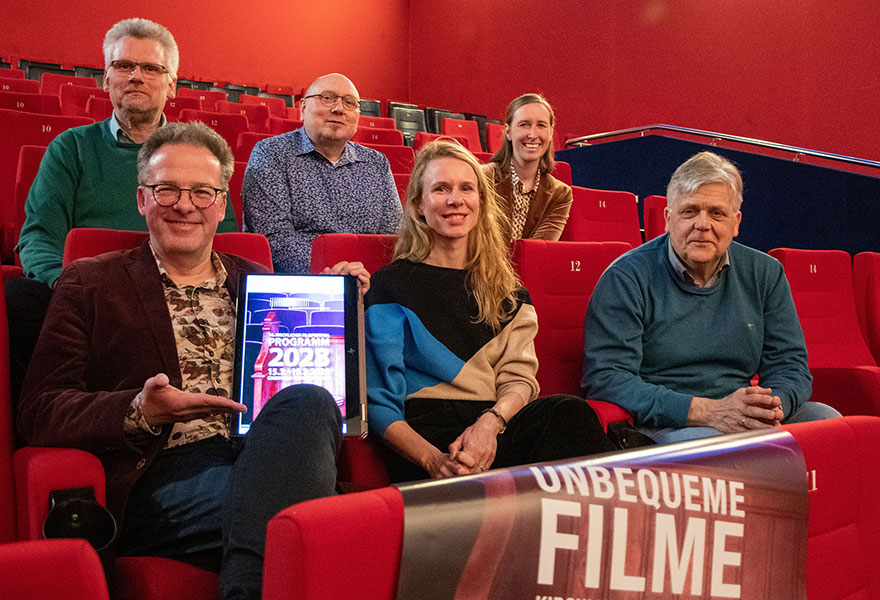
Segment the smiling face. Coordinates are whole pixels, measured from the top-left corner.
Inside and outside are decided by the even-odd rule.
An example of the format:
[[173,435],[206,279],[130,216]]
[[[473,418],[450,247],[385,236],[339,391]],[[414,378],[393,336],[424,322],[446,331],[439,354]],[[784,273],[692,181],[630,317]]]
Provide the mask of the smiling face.
[[[137,194],[139,212],[145,216],[153,248],[162,261],[171,264],[189,264],[209,259],[214,235],[220,222],[224,217],[226,205],[226,193],[219,194],[213,205],[203,209],[197,208],[192,202],[188,192],[181,192],[180,200],[173,206],[158,205],[150,188],[139,187]],[[151,158],[143,178],[145,183],[151,185],[163,183],[185,188],[205,186],[222,189],[219,160],[205,147],[186,144],[168,144],[161,147]]]
[[514,160],[516,164],[523,165],[539,161],[547,152],[553,137],[553,129],[549,110],[542,103],[530,103],[522,106],[515,111],[510,123],[505,125],[505,137],[511,141]]
[[346,110],[343,106],[341,97],[350,95],[359,100],[358,92],[350,80],[340,74],[332,74],[317,79],[307,90],[306,96],[331,92],[340,97],[332,107],[325,106],[319,97],[303,98],[301,106],[301,115],[306,133],[313,144],[318,148],[326,144],[332,145],[343,144],[349,141],[356,131],[360,112],[356,110]]
[[153,78],[145,77],[143,71],[138,67],[130,75],[108,66],[110,61],[123,60],[140,63],[152,63],[167,66],[167,59],[164,47],[156,40],[129,37],[123,37],[112,46],[108,56],[109,60],[105,72],[103,88],[109,95],[115,109],[136,118],[141,115],[151,117],[161,113],[168,98],[174,98],[176,79],[169,74],[164,74]]
[[677,254],[695,277],[705,278],[712,275],[728,248],[733,238],[738,235],[738,229],[741,219],[741,212],[735,208],[730,187],[723,183],[709,183],[699,186],[692,195],[679,198],[665,209],[666,230],[669,234],[670,243]]
[[425,169],[422,178],[423,193],[417,211],[424,219],[431,231],[435,244],[466,244],[469,233],[477,224],[480,206],[477,176],[473,169],[467,162],[452,157],[440,157],[431,161]]

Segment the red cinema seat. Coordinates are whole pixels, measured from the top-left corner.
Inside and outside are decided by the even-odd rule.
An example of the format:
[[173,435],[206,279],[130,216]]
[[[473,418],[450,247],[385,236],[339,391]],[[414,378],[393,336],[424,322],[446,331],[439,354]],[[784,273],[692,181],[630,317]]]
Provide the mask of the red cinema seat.
[[383,153],[389,160],[391,170],[393,174],[403,173],[410,174],[414,166],[415,155],[412,147],[399,145],[394,146],[389,145],[366,143],[361,144],[365,146]]
[[641,232],[638,216],[638,206],[635,194],[623,191],[600,190],[573,186],[573,201],[568,221],[560,239],[564,241],[622,241],[634,247],[641,244]]
[[10,544],[0,544],[0,597],[11,600],[53,600],[62,598],[66,600],[109,600],[107,584],[99,557],[95,551],[84,539],[60,539],[21,542]]
[[238,114],[245,115],[248,119],[249,126],[251,132],[262,133],[266,133],[268,130],[267,124],[269,116],[269,109],[264,105],[236,103],[225,101],[217,101],[216,106],[217,112],[229,114]]
[[854,287],[859,324],[863,335],[876,362],[880,365],[880,253],[874,252],[863,252],[856,255],[853,260],[853,269]]
[[403,206],[404,204],[405,206],[407,189],[410,178],[410,173],[394,173],[393,176],[400,200]]
[[57,95],[37,94],[18,92],[4,92],[0,91],[0,109],[8,109],[42,114],[57,115],[61,115],[61,108],[59,99]]
[[467,147],[473,152],[482,152],[482,147],[479,134],[478,122],[477,121],[448,118],[441,119],[441,134],[461,138],[465,138],[469,141]]
[[301,120],[300,104],[298,100],[293,107],[287,107],[283,116],[285,119],[292,120]]
[[183,109],[180,114],[180,122],[187,122],[200,121],[207,124],[225,139],[231,148],[236,147],[238,137],[241,133],[249,130],[249,124],[248,119],[245,115],[237,114],[229,114],[205,111],[198,111],[191,109]]
[[21,145],[36,145],[47,146],[54,137],[68,128],[93,123],[91,118],[54,115],[46,115],[12,110],[0,109],[0,183],[0,225],[10,226],[15,223],[15,180]]
[[24,79],[10,78],[2,76],[3,71],[0,71],[0,91],[7,92],[16,92],[36,94],[40,92],[40,85],[38,81]]
[[440,138],[454,139],[467,149],[470,150],[468,138],[432,133],[421,131],[414,133],[413,150],[418,151],[421,147],[430,142]]
[[270,135],[277,135],[298,129],[300,129],[303,125],[301,120],[286,118],[270,117],[268,126]]
[[[16,529],[16,492],[13,474],[14,431],[13,422],[13,412],[10,388],[9,345],[8,325],[6,317],[6,308],[5,295],[0,295],[0,330],[0,504],[3,508],[0,512],[0,545],[17,540]],[[8,596],[0,593],[1,598],[12,598],[16,596]]]
[[[513,244],[513,261],[518,274],[529,293],[538,316],[539,330],[534,342],[539,362],[538,379],[542,395],[562,393],[580,395],[584,345],[584,320],[588,303],[595,285],[608,265],[619,256],[631,248],[629,244],[618,242],[561,242],[531,239],[523,239]],[[611,422],[629,419],[629,415],[618,406],[598,401],[590,401],[604,426]]]
[[46,94],[59,95],[60,88],[64,85],[73,85],[87,87],[97,88],[97,81],[92,77],[81,77],[70,75],[63,75],[49,72],[45,72],[41,75],[40,84],[40,93]]
[[388,145],[395,145],[402,146],[404,142],[403,133],[395,129],[376,129],[365,127],[359,127],[351,140],[356,143],[366,143]]
[[667,205],[667,197],[659,195],[652,195],[644,198],[643,203],[643,219],[645,242],[657,237],[665,232],[665,221],[664,210]]
[[557,151],[566,149],[565,141],[561,133],[558,129],[554,128],[553,137],[553,145],[554,151]]
[[359,127],[365,127],[377,129],[395,129],[395,124],[394,119],[387,117],[377,117],[375,116],[359,115]]
[[198,90],[189,88],[177,88],[176,98],[194,98],[201,101],[201,109],[207,111],[214,111],[216,102],[221,101],[226,101],[227,97],[225,92],[221,91]]
[[267,138],[272,137],[272,134],[247,131],[239,134],[236,145],[233,150],[236,161],[242,161],[247,163],[254,146],[260,141]]
[[823,402],[835,408],[843,414],[880,415],[880,370],[862,336],[856,311],[851,260],[847,252],[835,250],[809,250],[778,248],[768,253],[783,264],[808,350],[810,370],[814,378],[812,400]]
[[109,118],[113,112],[113,106],[111,100],[103,98],[94,97],[87,100],[85,110],[88,117],[93,119],[96,121],[101,121]]
[[0,70],[0,77],[10,78],[23,80],[25,77],[25,73],[23,69],[13,68],[4,68]]
[[[147,232],[128,231],[96,228],[75,228],[70,230],[66,238],[62,262],[64,266],[79,258],[94,256],[111,251],[133,248],[143,242],[148,236]],[[268,240],[261,234],[242,232],[215,233],[213,247],[215,251],[236,255],[272,269],[273,265]]]
[[229,183],[229,190],[228,199],[232,204],[239,230],[243,228],[243,221],[241,192],[243,181],[243,176],[247,165],[247,161],[240,161],[236,160],[234,164],[234,171]]
[[488,164],[491,160],[493,154],[485,152],[471,152],[475,157],[482,164]]
[[486,132],[488,151],[494,154],[496,152],[503,146],[504,138],[504,127],[502,124],[486,122]]
[[241,94],[239,98],[239,103],[247,105],[252,105],[265,106],[271,116],[282,118],[286,117],[286,111],[287,107],[284,99],[280,98],[258,96],[247,94]]
[[555,161],[555,165],[551,174],[558,180],[571,186],[572,184],[572,175],[570,163],[563,161]]
[[86,105],[90,98],[102,98],[109,101],[109,94],[101,89],[96,87],[90,87],[75,85],[63,85],[60,89],[60,97],[62,114],[76,116],[88,116]]
[[25,219],[24,206],[33,181],[39,169],[40,163],[45,152],[46,146],[25,145],[21,147],[15,179],[15,215],[14,228],[10,246],[4,239],[3,256],[5,257],[14,253],[13,249],[16,244]]
[[182,97],[178,96],[174,98],[166,100],[165,106],[163,110],[166,117],[169,121],[175,122],[180,120],[180,112],[185,109],[202,110],[202,101],[196,97]]

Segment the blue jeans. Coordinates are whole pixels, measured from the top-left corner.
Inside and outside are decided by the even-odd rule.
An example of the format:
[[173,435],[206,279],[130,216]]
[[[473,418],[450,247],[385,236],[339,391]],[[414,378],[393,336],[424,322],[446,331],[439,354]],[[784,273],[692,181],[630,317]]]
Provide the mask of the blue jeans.
[[[661,445],[706,438],[723,434],[724,433],[711,427],[656,428],[637,426],[638,430],[653,439],[656,443]],[[842,416],[839,412],[829,406],[822,403],[809,401],[804,403],[790,415],[783,420],[781,424],[786,424],[822,420]]]
[[318,386],[298,385],[283,390],[270,399],[244,438],[228,439],[217,437],[163,451],[136,485],[130,495],[118,547],[119,555],[168,557],[220,572],[221,599],[258,599],[261,595],[263,559],[267,524],[272,517],[286,507],[305,500],[334,494],[336,481],[335,457],[341,442],[341,415],[330,394]]

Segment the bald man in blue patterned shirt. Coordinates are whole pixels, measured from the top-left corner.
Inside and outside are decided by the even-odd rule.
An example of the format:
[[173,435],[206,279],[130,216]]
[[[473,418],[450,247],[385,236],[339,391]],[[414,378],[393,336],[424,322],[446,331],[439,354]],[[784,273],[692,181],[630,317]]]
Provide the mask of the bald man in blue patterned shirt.
[[323,233],[396,233],[402,210],[387,158],[380,152],[349,142],[357,129],[359,113],[359,95],[353,83],[342,74],[330,74],[318,78],[309,87],[302,101],[303,128],[260,141],[253,149],[244,177],[242,192],[245,229],[266,235],[270,243],[276,272],[305,273],[309,271],[312,240]]

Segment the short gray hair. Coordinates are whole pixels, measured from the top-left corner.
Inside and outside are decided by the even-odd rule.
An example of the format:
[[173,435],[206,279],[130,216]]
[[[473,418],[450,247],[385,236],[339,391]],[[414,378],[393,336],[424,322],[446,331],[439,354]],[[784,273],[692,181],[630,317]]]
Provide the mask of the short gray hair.
[[693,195],[701,185],[712,183],[722,183],[729,187],[735,211],[739,211],[742,203],[743,185],[741,173],[732,162],[712,152],[704,151],[693,156],[677,168],[671,178],[667,187],[667,202],[670,207],[681,198]]
[[111,49],[114,44],[124,37],[154,40],[160,43],[164,48],[168,64],[166,66],[172,77],[176,79],[179,62],[179,52],[177,44],[173,36],[168,29],[157,23],[143,18],[129,18],[117,23],[107,31],[103,44],[103,51],[105,63],[105,67],[109,66]]
[[217,133],[203,122],[173,122],[158,128],[140,148],[137,159],[138,181],[140,185],[147,185],[145,178],[149,162],[153,156],[162,146],[173,144],[189,145],[206,148],[219,160],[221,169],[221,187],[226,191],[234,169],[234,160],[233,155],[226,141]]

